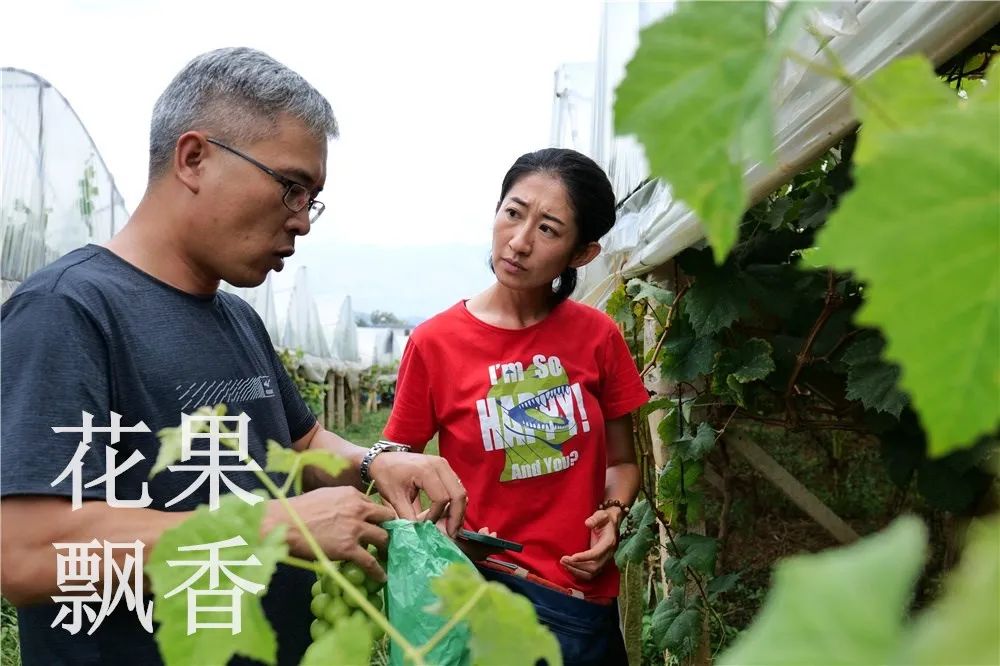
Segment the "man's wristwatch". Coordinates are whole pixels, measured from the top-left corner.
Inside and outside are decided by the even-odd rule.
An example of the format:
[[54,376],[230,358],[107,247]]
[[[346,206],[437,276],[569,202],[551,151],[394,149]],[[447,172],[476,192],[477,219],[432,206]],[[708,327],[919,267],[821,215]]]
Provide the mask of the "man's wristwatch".
[[363,485],[367,486],[374,482],[370,476],[369,472],[371,464],[375,457],[381,453],[386,452],[410,452],[410,447],[400,444],[382,440],[375,443],[368,451],[362,460],[360,467],[360,476]]

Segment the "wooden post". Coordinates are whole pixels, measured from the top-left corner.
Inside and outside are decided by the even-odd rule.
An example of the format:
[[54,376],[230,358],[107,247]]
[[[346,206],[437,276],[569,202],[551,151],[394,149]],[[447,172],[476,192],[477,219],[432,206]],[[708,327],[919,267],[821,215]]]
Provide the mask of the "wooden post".
[[756,470],[782,492],[795,504],[842,544],[852,543],[861,537],[842,519],[758,445],[743,435],[728,431],[723,436],[729,448],[743,456]]
[[[647,418],[650,431],[652,450],[658,476],[669,460],[669,453],[659,433],[659,427],[668,412],[662,409],[651,412]],[[654,363],[644,378],[646,387],[658,396],[675,396],[677,386],[667,382],[661,377],[658,364]],[[656,333],[657,323],[653,316],[647,315],[644,321],[644,355],[655,349],[658,341]],[[671,290],[675,287],[670,269],[672,261],[647,276],[647,280]],[[661,559],[661,577],[662,575],[662,564],[666,561],[668,540],[665,527],[658,521]],[[667,592],[665,579],[663,585],[665,595]]]
[[[666,410],[660,409],[650,413],[647,418],[650,434],[651,447],[656,469],[657,479],[669,460],[669,453],[658,429],[667,414]],[[653,364],[644,379],[646,387],[655,393],[654,397],[675,395],[677,387],[665,380],[660,376],[659,368],[654,359]],[[661,522],[657,521],[658,533],[660,546],[659,550],[658,567],[663,598],[669,594],[669,584],[663,572],[664,565],[669,556],[667,546],[669,541],[666,528]],[[655,349],[658,341],[656,319],[648,314],[643,321],[643,334],[644,357]],[[648,275],[647,279],[669,289],[674,288],[665,265],[654,274]],[[665,663],[670,663],[671,658],[668,651],[664,651]]]
[[[669,460],[670,453],[658,431],[661,423],[667,414],[667,410],[656,410],[648,416],[653,456],[658,472],[662,471]],[[659,373],[659,368],[654,359],[653,364],[645,378],[645,386],[660,396],[676,398],[679,387],[675,383],[666,381]],[[708,618],[706,614],[702,619],[702,628],[698,651],[681,663],[687,665],[710,664]],[[677,288],[673,278],[673,262],[671,261],[659,267],[645,278],[649,281],[675,292]],[[646,354],[652,352],[656,347],[658,340],[656,333],[656,319],[648,315],[644,322],[644,346]],[[668,556],[666,527],[658,522],[660,545],[660,572]],[[705,535],[707,529],[703,519],[696,524],[688,524],[687,531],[691,533]],[[669,593],[669,583],[664,578],[662,582],[664,595]],[[689,584],[689,594],[698,594],[693,584]],[[668,664],[671,658],[669,652],[665,652],[664,657]]]
[[334,431],[334,425],[333,420],[335,412],[335,374],[331,369],[326,376],[326,387],[324,405],[325,406],[323,422],[325,430]]
[[345,386],[344,377],[338,374],[335,380],[335,425],[338,432],[345,428],[345,411],[344,407],[345,399],[344,390]]
[[[656,468],[657,478],[669,460],[665,445],[659,433],[659,427],[666,415],[666,410],[659,409],[652,412],[648,415],[647,420],[649,427],[652,452]],[[660,375],[658,366],[654,366],[647,374],[644,379],[647,389],[654,391],[657,397],[670,394],[670,388]],[[656,334],[656,320],[651,316],[646,316],[644,323],[644,349],[646,354],[655,347],[657,341]],[[668,556],[667,549],[668,540],[665,526],[657,520],[661,550],[659,567],[664,596],[667,592],[666,581],[663,577],[663,564]]]
[[360,389],[360,384],[359,377],[352,374],[349,378],[350,393],[351,415],[351,422],[356,424],[361,422]]
[[345,424],[349,426],[352,422],[350,409],[349,411],[346,406],[350,404],[352,393],[350,383],[345,376],[344,390],[345,412]]

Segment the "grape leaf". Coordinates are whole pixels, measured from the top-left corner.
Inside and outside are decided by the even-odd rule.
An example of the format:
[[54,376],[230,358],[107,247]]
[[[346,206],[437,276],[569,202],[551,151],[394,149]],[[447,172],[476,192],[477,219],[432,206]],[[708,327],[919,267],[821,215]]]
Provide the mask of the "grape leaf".
[[149,474],[150,479],[181,459],[182,455],[182,430],[180,426],[164,428],[157,432],[157,437],[159,441],[159,445],[156,461]]
[[749,311],[750,296],[745,281],[741,279],[736,270],[727,265],[698,275],[694,283],[684,298],[684,310],[697,336],[709,336],[728,327],[734,322]]
[[481,595],[465,616],[471,634],[470,647],[474,666],[508,666],[511,662],[511,656],[516,654],[526,664],[533,664],[539,659],[545,659],[552,666],[560,666],[562,662],[559,644],[549,630],[538,622],[534,607],[528,599],[511,591],[498,582],[486,582],[473,568],[454,564],[449,566],[441,576],[431,582],[431,587],[441,600],[441,607],[436,612],[447,617],[453,616],[476,594]]
[[[151,554],[145,568],[155,594],[154,618],[160,625],[156,633],[156,641],[166,666],[183,666],[194,663],[206,666],[225,666],[236,653],[270,664],[276,663],[277,644],[274,632],[265,617],[260,600],[265,591],[256,594],[244,591],[240,599],[241,632],[234,635],[230,629],[200,628],[188,636],[188,590],[167,596],[197,572],[196,566],[169,566],[168,561],[207,561],[209,551],[180,551],[180,547],[204,545],[241,537],[246,544],[223,548],[218,551],[220,560],[240,562],[256,556],[259,566],[227,563],[225,568],[237,576],[253,583],[267,586],[279,560],[287,555],[284,525],[274,529],[262,540],[260,533],[267,503],[261,502],[251,506],[234,495],[222,495],[218,510],[210,512],[207,505],[200,506],[193,515],[178,526],[164,532]],[[228,592],[238,588],[224,572],[219,572],[217,591]],[[195,590],[211,590],[208,572],[189,587]],[[230,602],[211,597],[200,600],[199,605],[220,606]],[[219,613],[211,613],[209,621],[227,622],[232,620],[233,614],[221,617]]]
[[674,294],[670,291],[654,284],[638,278],[633,278],[626,284],[626,293],[631,296],[633,301],[641,301],[650,300],[660,304],[672,304],[674,299]]
[[988,665],[1000,664],[1000,611],[1000,560],[997,556],[1000,545],[1000,517],[995,516],[975,523],[970,528],[968,541],[958,567],[945,579],[943,595],[919,616],[908,630],[901,649],[902,655],[895,663],[917,665],[951,664]]
[[880,356],[885,343],[877,334],[862,334],[842,354],[840,360],[848,366],[847,390],[845,395],[848,399],[861,401],[865,408],[889,413],[898,418],[908,401],[906,395],[898,390],[899,367],[885,362]]
[[687,533],[677,538],[676,542],[683,551],[682,564],[695,570],[702,574],[710,576],[714,575],[716,559],[719,545],[717,539],[699,534]]
[[697,432],[693,438],[689,437],[679,439],[674,442],[674,451],[685,461],[695,461],[703,459],[714,447],[717,433],[707,422],[703,422],[698,425]]
[[760,338],[752,338],[736,349],[727,348],[717,354],[712,377],[712,391],[718,396],[731,399],[740,405],[744,404],[742,389],[742,385],[767,377],[775,368],[772,356],[772,347],[770,343]]
[[833,207],[830,197],[819,189],[814,189],[804,201],[799,219],[799,227],[805,229],[817,227],[824,223]]
[[288,473],[295,469],[300,476],[305,466],[315,466],[331,476],[336,477],[348,467],[348,461],[343,457],[324,450],[308,450],[300,452],[284,446],[273,440],[268,440],[266,472]]
[[635,327],[636,319],[633,310],[633,303],[629,296],[626,294],[624,285],[620,284],[612,293],[609,297],[605,305],[605,312],[624,328],[625,331],[630,331]]
[[680,584],[674,586],[669,595],[664,597],[657,605],[652,616],[651,634],[659,650],[665,650],[665,635],[674,621],[683,609],[684,593],[684,586]]
[[650,548],[655,542],[657,537],[654,519],[649,503],[644,499],[635,504],[629,516],[629,524],[635,526],[635,532],[621,541],[615,555],[615,560],[619,568],[624,567],[627,563],[636,564],[643,562]]
[[701,610],[693,606],[680,612],[669,625],[663,637],[663,646],[673,656],[679,659],[685,658],[694,653],[699,641],[701,618]]
[[675,12],[643,30],[635,55],[626,68],[626,76],[616,91],[615,128],[618,134],[635,134],[643,145],[653,174],[668,181],[676,197],[684,201],[702,221],[717,262],[724,258],[736,240],[738,225],[747,201],[742,172],[749,157],[770,161],[773,143],[770,83],[774,81],[786,41],[801,14],[801,3],[789,3],[772,38],[767,35],[767,2],[679,2]]
[[675,402],[674,398],[664,397],[660,397],[651,400],[639,408],[639,415],[641,419],[645,419],[653,412],[670,408]]
[[710,601],[714,602],[718,597],[732,588],[738,581],[740,577],[739,573],[732,572],[712,578],[706,585],[706,591],[709,596]]
[[882,463],[889,478],[900,488],[908,487],[914,475],[925,459],[926,439],[925,434],[920,427],[915,414],[912,410],[907,410],[901,414],[898,422],[891,429],[879,434]]
[[[909,57],[897,61],[875,75],[867,85],[861,85],[856,96],[856,105],[864,124],[859,133],[859,140],[854,155],[855,164],[868,164],[886,145],[890,145],[895,131],[917,128],[935,120],[935,113],[957,103],[957,96],[937,79],[929,62],[920,57]],[[889,82],[884,86],[876,86],[881,81]]]
[[689,520],[695,519],[701,510],[701,495],[695,485],[702,475],[703,465],[699,462],[683,463],[676,458],[671,458],[665,466],[657,482],[657,506],[667,517],[671,523],[680,517],[681,504],[686,505],[685,517]]
[[684,608],[684,585],[677,585],[666,598],[660,601],[653,613],[651,630],[652,636],[659,650],[669,650],[673,657],[683,658],[691,654],[697,645],[700,628],[700,611],[693,607]]
[[809,664],[885,664],[896,650],[903,633],[903,621],[912,589],[924,561],[926,546],[926,530],[919,519],[911,516],[898,519],[883,532],[863,539],[853,545],[816,554],[790,557],[776,565],[772,586],[764,605],[754,622],[719,659],[720,664],[768,664],[773,666]]
[[689,382],[710,371],[714,357],[719,346],[711,336],[696,336],[692,327],[682,312],[671,324],[663,344],[661,354],[661,373],[665,379],[676,382]]
[[[164,428],[157,432],[157,437],[160,442],[156,461],[149,474],[149,478],[153,478],[157,474],[165,470],[168,466],[180,462],[183,452],[183,430],[181,426]],[[220,404],[214,407],[204,406],[197,409],[193,414],[199,416],[224,416],[226,412],[226,405]],[[209,424],[201,419],[191,422],[191,430],[195,433],[201,433],[208,432]]]
[[995,428],[1000,416],[1000,354],[1000,319],[996,314],[1000,295],[1000,234],[998,228],[1000,197],[1000,86],[997,81],[1000,71],[995,65],[987,78],[990,84],[966,101],[941,95],[931,65],[916,55],[890,64],[860,85],[859,100],[877,100],[877,105],[858,104],[865,131],[860,139],[855,163],[855,188],[846,194],[820,235],[811,260],[852,272],[868,284],[857,322],[882,328],[888,343],[884,355],[903,367],[900,383],[912,401],[929,436],[929,453],[935,457],[972,443],[976,435]]
[[338,622],[307,649],[300,666],[329,666],[333,664],[348,666],[368,666],[371,658],[372,640],[370,620],[358,611]]
[[993,481],[992,477],[973,463],[966,465],[969,461],[963,460],[964,454],[971,454],[970,459],[975,460],[981,452],[974,448],[961,450],[940,458],[923,460],[917,471],[916,489],[931,507],[960,514],[969,511],[988,489]]
[[664,563],[663,570],[666,577],[676,585],[684,585],[686,582],[686,569],[680,558],[676,557],[669,557]]
[[768,225],[771,230],[776,230],[785,225],[785,217],[792,205],[792,200],[786,196],[777,198],[772,204],[763,223]]
[[681,498],[682,490],[686,493],[694,490],[694,485],[700,477],[703,469],[702,464],[695,462],[682,465],[676,458],[671,458],[665,466],[658,480],[658,498],[660,502],[670,501]]
[[669,446],[678,440],[686,438],[686,429],[678,421],[678,410],[674,407],[668,411],[664,418],[660,422],[657,427],[657,432],[664,446]]

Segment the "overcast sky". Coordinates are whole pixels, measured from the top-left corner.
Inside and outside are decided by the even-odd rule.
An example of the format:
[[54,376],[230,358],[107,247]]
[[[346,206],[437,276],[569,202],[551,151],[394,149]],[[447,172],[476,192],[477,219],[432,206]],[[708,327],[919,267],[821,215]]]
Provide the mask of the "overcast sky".
[[0,65],[29,69],[50,81],[70,102],[95,141],[131,211],[145,189],[149,118],[155,100],[178,70],[196,54],[223,46],[244,45],[262,49],[302,74],[331,101],[343,136],[331,144],[327,185],[322,197],[328,209],[274,283],[281,314],[298,265],[308,265],[311,287],[326,322],[334,319],[344,295],[351,294],[356,311],[389,310],[403,316],[428,316],[487,286],[492,279],[486,266],[491,222],[502,176],[517,155],[549,144],[555,69],[564,63],[596,61],[602,5],[601,0],[555,0],[466,2],[190,2],[186,0],[106,0],[82,1],[35,0],[5,3]]

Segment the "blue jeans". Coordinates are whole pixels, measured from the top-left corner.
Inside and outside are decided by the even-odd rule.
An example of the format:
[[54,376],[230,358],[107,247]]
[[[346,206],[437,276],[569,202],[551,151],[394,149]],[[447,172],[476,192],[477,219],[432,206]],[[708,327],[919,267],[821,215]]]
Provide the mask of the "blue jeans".
[[623,638],[620,630],[617,602],[606,605],[598,604],[564,594],[516,576],[481,567],[480,571],[487,580],[495,581],[528,598],[535,608],[539,621],[551,631],[559,642],[565,666],[627,666],[628,662]]

